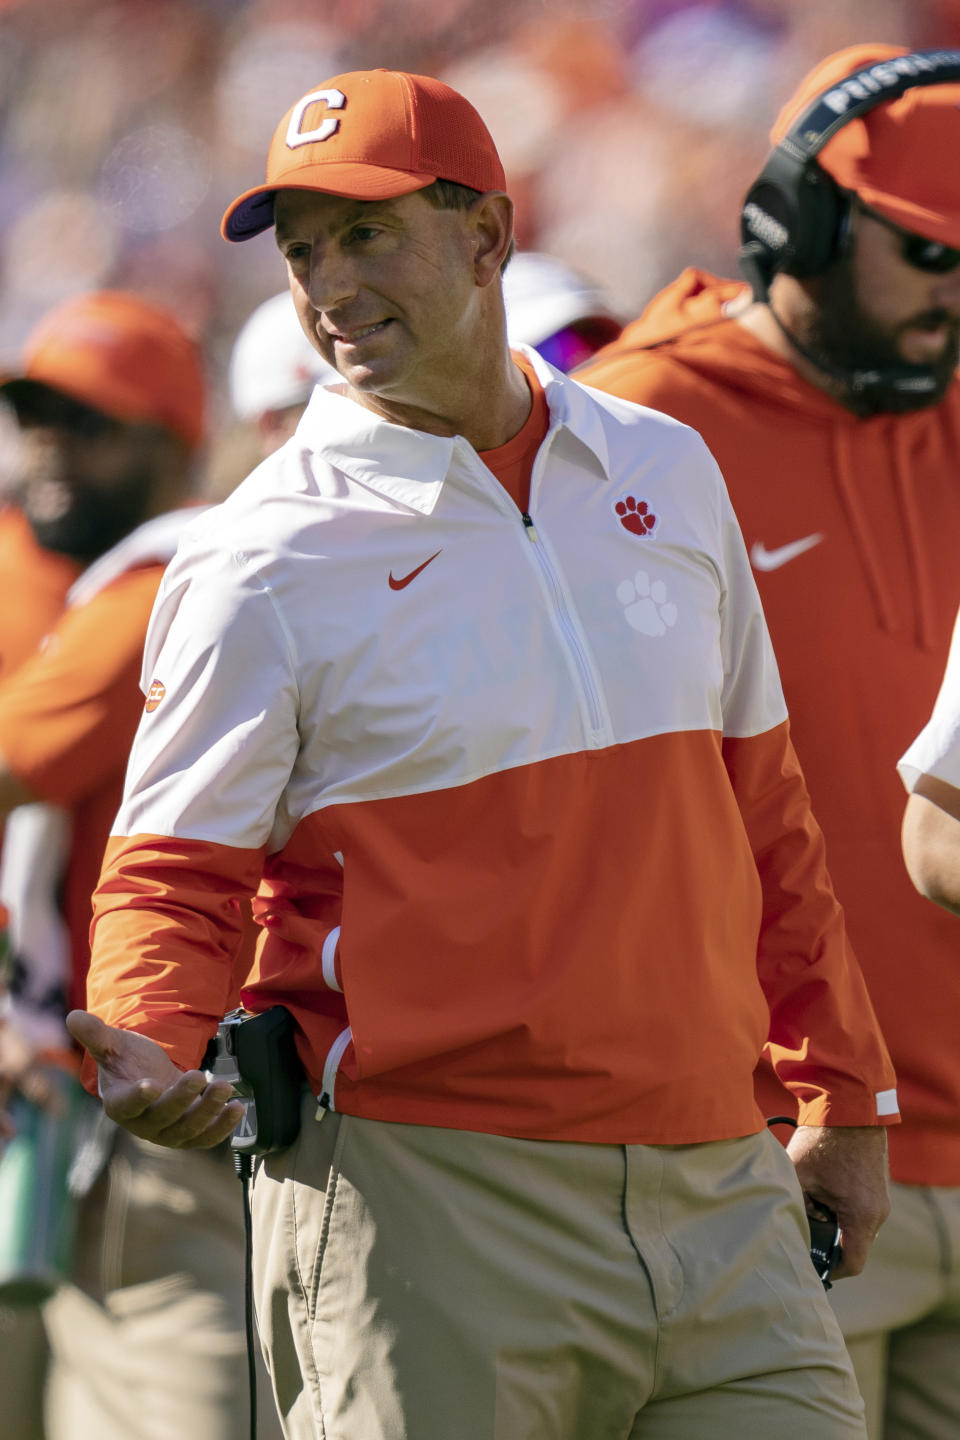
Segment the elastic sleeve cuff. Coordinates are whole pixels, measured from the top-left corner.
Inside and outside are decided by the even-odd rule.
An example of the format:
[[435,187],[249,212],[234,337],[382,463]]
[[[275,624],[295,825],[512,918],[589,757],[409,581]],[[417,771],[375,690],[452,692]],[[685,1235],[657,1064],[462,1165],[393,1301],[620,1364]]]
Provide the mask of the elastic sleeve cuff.
[[807,1101],[799,1101],[797,1125],[820,1126],[841,1126],[854,1127],[899,1124],[901,1119],[896,1089],[888,1089],[871,1095],[862,1093],[858,1096],[834,1097],[822,1095]]

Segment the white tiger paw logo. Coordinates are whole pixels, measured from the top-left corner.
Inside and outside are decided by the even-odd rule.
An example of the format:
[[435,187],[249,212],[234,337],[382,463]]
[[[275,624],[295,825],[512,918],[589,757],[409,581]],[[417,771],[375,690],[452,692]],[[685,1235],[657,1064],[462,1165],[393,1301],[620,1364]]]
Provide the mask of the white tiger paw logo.
[[667,589],[665,583],[657,579],[651,583],[649,576],[644,570],[638,570],[632,579],[623,580],[618,586],[616,593],[619,601],[624,608],[624,615],[631,627],[642,634],[655,637],[661,636],[676,623],[678,616],[677,606],[667,600]]

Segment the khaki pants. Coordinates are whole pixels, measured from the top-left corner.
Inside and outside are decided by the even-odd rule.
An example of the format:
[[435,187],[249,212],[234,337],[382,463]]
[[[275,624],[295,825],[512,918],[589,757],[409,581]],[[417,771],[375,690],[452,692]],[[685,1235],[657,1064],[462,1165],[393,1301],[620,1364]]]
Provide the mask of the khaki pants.
[[[7,1440],[242,1440],[249,1432],[248,1386],[243,1315],[244,1259],[241,1188],[229,1156],[223,1152],[167,1150],[119,1133],[107,1168],[81,1206],[73,1284],[63,1286],[42,1310],[11,1311],[7,1316],[17,1347],[5,1352],[0,1328],[0,1435]],[[280,1430],[265,1371],[258,1405],[259,1440],[277,1440]],[[45,1393],[42,1383],[42,1359],[49,1348]]]
[[831,1298],[846,1339],[866,1406],[870,1440],[960,1440],[960,1189],[896,1185],[891,1186],[891,1215],[874,1244],[864,1273],[833,1288]]
[[770,1134],[708,1145],[676,1147],[608,1146],[538,1142],[330,1115],[318,1124],[308,1100],[299,1141],[260,1164],[254,1190],[254,1282],[261,1332],[288,1440],[763,1440],[865,1440],[862,1406],[836,1322],[810,1262],[800,1194],[790,1161]]
[[43,1440],[42,1401],[48,1356],[46,1337],[41,1310],[37,1307],[14,1307],[2,1305],[0,1311],[0,1432],[6,1440]]

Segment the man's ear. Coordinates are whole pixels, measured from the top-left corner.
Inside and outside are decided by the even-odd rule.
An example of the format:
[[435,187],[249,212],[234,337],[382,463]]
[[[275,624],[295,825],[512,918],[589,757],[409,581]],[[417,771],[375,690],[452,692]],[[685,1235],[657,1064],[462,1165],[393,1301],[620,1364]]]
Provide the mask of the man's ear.
[[471,224],[475,248],[474,253],[474,268],[477,286],[486,287],[498,276],[510,249],[513,233],[514,205],[509,196],[499,191],[489,191],[479,197],[467,213]]

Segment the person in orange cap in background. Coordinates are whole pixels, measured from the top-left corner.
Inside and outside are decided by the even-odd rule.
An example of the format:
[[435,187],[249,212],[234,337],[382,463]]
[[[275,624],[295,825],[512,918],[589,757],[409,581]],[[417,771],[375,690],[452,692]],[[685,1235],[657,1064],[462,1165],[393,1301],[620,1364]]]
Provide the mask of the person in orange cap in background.
[[[195,508],[196,462],[205,430],[205,383],[200,350],[170,313],[131,293],[103,291],[69,300],[45,316],[27,342],[20,372],[1,386],[20,426],[22,475],[17,501],[38,545],[83,567],[67,598],[67,610],[39,649],[0,684],[0,819],[8,816],[0,876],[14,962],[0,1032],[0,1082],[45,1103],[36,1084],[46,1061],[70,1053],[64,1011],[83,997],[89,951],[90,897],[121,790],[127,754],[144,703],[139,684],[144,636],[161,577]],[[75,1253],[69,1275],[44,1308],[50,1353],[45,1396],[3,1406],[5,1440],[45,1433],[52,1440],[82,1435],[176,1437],[192,1432],[228,1438],[246,1429],[248,1409],[244,1331],[242,1199],[229,1154],[192,1155],[140,1143],[102,1117],[88,1125],[71,1175],[77,1200]]]
[[[259,1162],[253,1190],[254,1292],[272,1379],[289,1439],[414,1440],[776,1435],[782,1440],[863,1440],[862,1400],[810,1254],[802,1191],[838,1197],[848,1244],[842,1275],[858,1272],[886,1212],[884,1126],[895,1119],[893,1077],[824,867],[821,840],[789,742],[782,694],[745,552],[715,464],[689,428],[580,386],[529,348],[510,352],[500,276],[511,254],[513,209],[490,133],[464,97],[432,78],[384,70],[337,75],[302,97],[278,124],[265,180],[229,207],[223,234],[237,241],[274,229],[301,327],[341,380],[315,389],[293,436],[192,531],[164,579],[146,648],[159,703],[142,718],[96,899],[87,1011],[67,1017],[110,1114],[140,1137],[200,1149],[229,1134],[239,1117],[231,1086],[198,1068],[226,1000],[236,897],[252,892],[264,933],[245,1000],[255,1010],[287,1008],[308,1087],[289,1106],[300,1135]],[[782,1072],[802,1098],[804,1122],[788,1156],[766,1129],[753,1097],[753,1070],[771,1023],[783,1040]],[[815,1035],[799,1052],[790,1039],[811,1016]]]
[[[960,52],[909,53],[903,47],[867,43],[829,56],[805,78],[772,127],[774,151],[743,203],[742,262],[748,285],[688,269],[610,346],[577,374],[585,383],[667,412],[699,429],[720,463],[746,541],[780,665],[795,743],[826,838],[829,865],[898,1075],[904,1123],[889,1135],[893,1209],[863,1278],[832,1293],[867,1404],[871,1436],[941,1440],[960,1434],[960,981],[955,924],[915,894],[900,858],[902,795],[894,765],[929,713],[940,681],[960,591],[960,389],[956,374],[960,336],[960,179],[952,160],[960,135]],[[765,1068],[760,1079],[760,1103],[768,1116],[790,1110],[790,1100]]]

